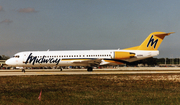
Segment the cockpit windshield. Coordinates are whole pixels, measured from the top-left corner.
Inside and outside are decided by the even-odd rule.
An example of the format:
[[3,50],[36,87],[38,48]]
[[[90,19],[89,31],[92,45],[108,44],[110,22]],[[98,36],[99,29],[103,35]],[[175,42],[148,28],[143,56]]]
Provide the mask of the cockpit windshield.
[[13,58],[19,58],[19,55],[14,55]]

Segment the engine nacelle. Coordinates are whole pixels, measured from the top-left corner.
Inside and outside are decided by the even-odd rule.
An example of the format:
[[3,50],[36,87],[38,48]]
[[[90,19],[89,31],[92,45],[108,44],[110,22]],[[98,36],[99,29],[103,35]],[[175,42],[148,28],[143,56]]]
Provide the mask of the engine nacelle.
[[135,56],[135,53],[127,52],[115,51],[114,54],[114,59],[126,59],[131,58]]

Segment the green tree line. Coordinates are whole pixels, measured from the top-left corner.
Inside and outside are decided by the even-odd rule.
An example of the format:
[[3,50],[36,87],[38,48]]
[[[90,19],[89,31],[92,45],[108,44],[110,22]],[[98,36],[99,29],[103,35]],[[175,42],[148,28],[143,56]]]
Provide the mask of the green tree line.
[[180,64],[180,58],[156,58],[150,57],[152,58],[149,58],[142,60],[130,63],[127,63],[127,66],[138,66],[136,65],[141,64],[146,65],[147,64],[149,66],[155,66],[161,64]]
[[9,56],[1,55],[0,56],[0,60],[6,60],[10,58]]

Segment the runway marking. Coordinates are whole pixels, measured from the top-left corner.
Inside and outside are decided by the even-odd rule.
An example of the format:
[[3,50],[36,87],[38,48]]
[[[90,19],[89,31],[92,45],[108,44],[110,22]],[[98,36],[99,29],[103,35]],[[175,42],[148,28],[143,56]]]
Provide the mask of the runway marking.
[[106,75],[111,74],[123,74],[121,75],[128,74],[126,75],[131,74],[159,74],[157,73],[161,74],[172,73],[172,74],[176,73],[180,73],[180,68],[179,68],[175,70],[174,69],[164,70],[160,69],[162,70],[156,69],[158,70],[152,70],[146,69],[148,70],[142,70],[142,68],[138,70],[109,70],[111,69],[106,70],[100,69],[102,70],[95,70],[97,69],[93,70],[95,71],[89,72],[85,70],[66,70],[62,71],[54,70],[39,70],[41,69],[35,70],[26,70],[26,72],[25,73],[20,70],[1,70],[0,72],[0,76],[18,76],[35,75],[97,75],[95,74],[99,75],[108,74]]

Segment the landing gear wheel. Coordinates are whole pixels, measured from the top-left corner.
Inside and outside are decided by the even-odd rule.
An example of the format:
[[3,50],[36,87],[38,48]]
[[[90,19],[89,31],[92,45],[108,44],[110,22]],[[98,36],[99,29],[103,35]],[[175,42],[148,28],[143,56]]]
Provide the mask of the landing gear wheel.
[[25,69],[21,69],[23,70],[21,71],[25,73]]
[[87,71],[91,72],[89,71],[93,71],[93,68],[92,67],[88,67],[87,70]]

